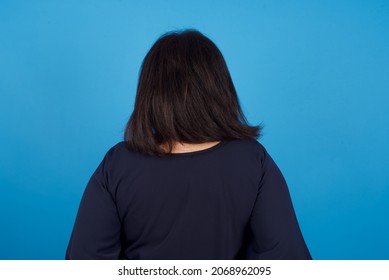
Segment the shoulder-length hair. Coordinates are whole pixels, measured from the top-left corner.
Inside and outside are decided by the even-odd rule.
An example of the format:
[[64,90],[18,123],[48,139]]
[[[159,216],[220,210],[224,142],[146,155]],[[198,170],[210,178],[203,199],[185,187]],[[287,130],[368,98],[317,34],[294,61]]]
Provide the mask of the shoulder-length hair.
[[[143,61],[140,73],[133,113],[127,123],[124,133],[124,140],[127,148],[150,155],[162,156],[171,153],[175,141],[194,144],[215,141],[238,139],[256,139],[260,137],[261,125],[250,126],[247,121],[241,109],[234,85],[224,59],[220,51],[212,41],[197,30],[186,30],[178,32],[170,32],[163,35],[157,40],[147,54]],[[167,145],[168,151],[161,149],[161,144]]]

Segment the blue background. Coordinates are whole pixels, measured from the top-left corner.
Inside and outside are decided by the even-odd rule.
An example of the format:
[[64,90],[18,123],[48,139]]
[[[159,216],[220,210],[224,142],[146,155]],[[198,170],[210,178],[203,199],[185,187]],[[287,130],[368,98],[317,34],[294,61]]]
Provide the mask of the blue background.
[[0,0],[0,222],[0,259],[63,259],[82,193],[91,175],[108,149],[122,139],[125,123],[132,112],[139,69],[143,58],[155,40],[163,33],[178,28],[196,28],[212,39],[224,54],[237,90],[243,110],[251,124],[263,123],[265,127],[262,142],[278,164],[288,183],[300,225],[313,257],[317,259],[389,259],[389,31],[389,1],[278,1],[147,1],[10,1]]

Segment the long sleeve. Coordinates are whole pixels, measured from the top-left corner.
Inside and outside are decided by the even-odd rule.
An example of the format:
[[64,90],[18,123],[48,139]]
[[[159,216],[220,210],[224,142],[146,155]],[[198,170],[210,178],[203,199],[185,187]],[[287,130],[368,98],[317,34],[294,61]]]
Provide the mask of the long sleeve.
[[282,259],[286,260],[297,259],[311,259],[311,256],[303,238],[295,213],[287,185],[282,174],[273,160],[263,147],[259,157],[262,165],[263,171],[262,177],[258,187],[258,191],[257,198],[252,213],[250,223],[251,231],[253,235],[253,245],[255,258],[264,259]]
[[106,177],[102,171],[103,161],[96,170],[90,179],[87,185],[82,198],[74,226],[66,253],[65,259],[119,259],[121,248],[120,237],[121,225],[116,206],[114,201],[106,186]]

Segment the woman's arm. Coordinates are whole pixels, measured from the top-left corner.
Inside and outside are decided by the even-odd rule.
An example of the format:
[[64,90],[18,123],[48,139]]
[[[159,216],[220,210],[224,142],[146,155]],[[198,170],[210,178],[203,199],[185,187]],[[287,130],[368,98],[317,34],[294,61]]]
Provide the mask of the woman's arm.
[[261,259],[282,259],[286,260],[295,259],[311,259],[311,256],[303,238],[294,210],[288,188],[283,176],[273,160],[263,147],[259,155],[263,170],[262,178],[259,184],[257,198],[252,212],[250,224],[253,237],[255,257]]
[[121,250],[120,234],[121,230],[121,225],[116,206],[112,197],[107,188],[106,178],[102,170],[104,160],[96,170],[90,179],[85,190],[81,201],[71,237],[66,253],[65,259],[119,259]]

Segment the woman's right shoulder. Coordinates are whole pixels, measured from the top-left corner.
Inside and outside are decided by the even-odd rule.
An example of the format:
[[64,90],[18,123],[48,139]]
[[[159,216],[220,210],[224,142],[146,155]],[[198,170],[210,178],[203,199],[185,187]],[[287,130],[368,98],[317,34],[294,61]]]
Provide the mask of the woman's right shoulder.
[[250,157],[254,157],[260,162],[262,162],[267,155],[267,152],[265,146],[256,139],[235,139],[229,141],[229,145],[231,150],[234,154],[247,155]]
[[249,150],[250,150],[251,153],[253,150],[258,152],[262,152],[266,150],[264,146],[258,140],[254,139],[238,139],[240,140],[236,140],[230,141],[236,145]]

